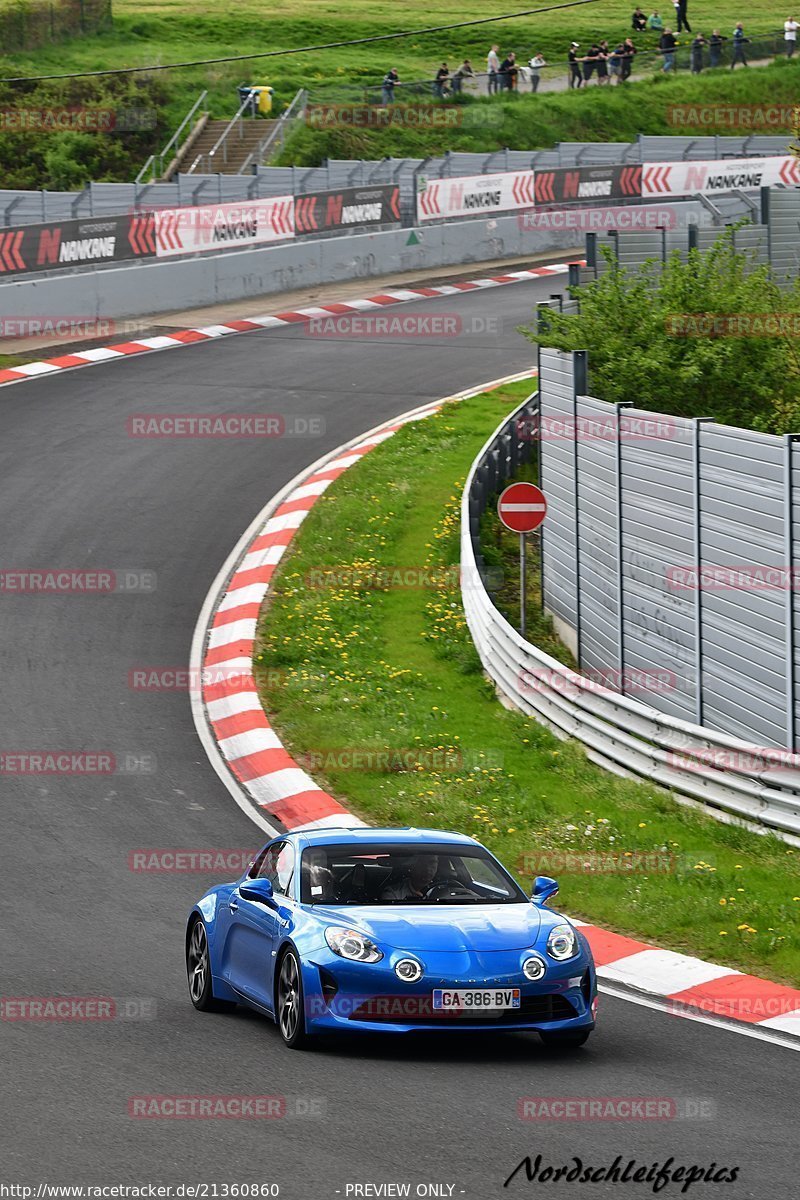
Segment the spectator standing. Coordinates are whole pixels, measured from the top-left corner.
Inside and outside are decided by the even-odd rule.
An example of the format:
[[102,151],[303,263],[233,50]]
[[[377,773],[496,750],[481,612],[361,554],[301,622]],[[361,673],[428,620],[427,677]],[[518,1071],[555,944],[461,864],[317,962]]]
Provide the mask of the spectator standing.
[[597,72],[599,85],[606,85],[609,81],[608,65],[610,53],[608,42],[605,39],[599,42],[598,51]]
[[724,41],[727,40],[721,36],[719,30],[715,29],[708,41],[709,51],[709,66],[713,69],[720,65]]
[[443,62],[436,75],[434,86],[435,93],[439,98],[444,99],[450,78],[450,73],[447,63]]
[[610,77],[619,81],[621,74],[623,57],[625,48],[624,43],[620,42],[611,53],[609,57],[609,69]]
[[394,90],[395,86],[399,81],[399,76],[396,68],[392,68],[386,74],[382,82],[382,102],[385,106],[394,102]]
[[583,72],[584,86],[588,86],[590,80],[598,61],[599,53],[599,47],[593,43],[588,52],[583,59]]
[[498,75],[500,66],[500,62],[498,54],[499,46],[492,46],[487,58],[488,91],[490,95],[496,93],[499,88],[499,80]]
[[637,6],[637,7],[632,15],[631,26],[634,32],[640,33],[645,31],[647,24],[647,19],[641,8]]
[[691,44],[691,73],[696,74],[701,73],[703,68],[703,48],[707,43],[701,32],[698,32]]
[[748,64],[745,53],[745,45],[751,40],[745,36],[742,23],[738,21],[733,33],[733,55],[730,69],[733,70],[739,61],[747,68]]
[[663,56],[662,71],[668,72],[674,69],[675,61],[675,50],[677,45],[677,41],[671,30],[668,27],[661,36],[659,43],[659,49]]
[[692,32],[687,16],[688,0],[673,0],[676,17],[676,33],[680,34],[683,28],[688,32]]
[[475,73],[472,67],[469,59],[465,59],[452,76],[452,93],[456,94],[461,92],[463,79],[469,77],[474,77]]
[[625,81],[630,77],[632,69],[634,56],[638,52],[630,37],[625,39],[624,46],[624,51],[622,59],[621,81]]
[[539,87],[541,76],[541,69],[547,65],[546,61],[540,52],[536,52],[529,62],[531,85],[532,92],[537,92]]
[[508,90],[515,90],[517,82],[517,75],[518,69],[516,63],[515,52],[511,51],[506,57],[500,65],[500,74],[501,86]]
[[663,32],[664,27],[663,20],[660,16],[657,10],[655,10],[648,19],[648,29],[654,32],[660,33]]
[[796,47],[798,23],[794,18],[788,18],[784,24],[784,35],[786,46],[787,58],[793,57]]
[[580,88],[583,81],[580,59],[577,53],[579,47],[579,43],[573,41],[568,53],[569,75],[569,88]]

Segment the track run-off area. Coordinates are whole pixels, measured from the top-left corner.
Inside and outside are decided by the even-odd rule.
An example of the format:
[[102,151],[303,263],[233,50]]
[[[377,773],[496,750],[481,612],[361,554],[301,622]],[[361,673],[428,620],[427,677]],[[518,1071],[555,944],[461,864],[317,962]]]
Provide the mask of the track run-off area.
[[[111,997],[115,1018],[104,1021],[0,1021],[0,1057],[10,1102],[2,1126],[4,1176],[23,1183],[275,1184],[291,1200],[402,1194],[352,1188],[408,1183],[410,1193],[489,1200],[506,1195],[653,1195],[653,1182],[527,1182],[524,1170],[502,1186],[526,1154],[556,1168],[579,1157],[586,1166],[607,1167],[615,1160],[739,1168],[736,1183],[694,1183],[689,1196],[794,1197],[799,1056],[787,1049],[607,995],[601,996],[598,1030],[583,1051],[567,1059],[545,1051],[537,1038],[342,1039],[305,1055],[286,1050],[273,1023],[241,1008],[232,1016],[201,1016],[190,1007],[184,972],[183,937],[188,907],[219,875],[136,870],[137,851],[176,849],[250,851],[265,840],[213,771],[194,729],[187,689],[139,691],[129,682],[136,667],[186,670],[196,618],[222,562],[266,501],[311,462],[367,430],[441,396],[530,367],[532,347],[515,331],[539,302],[563,287],[563,277],[412,302],[398,312],[456,316],[443,333],[422,337],[313,337],[303,325],[269,329],[26,381],[0,390],[0,560],[4,570],[114,571],[119,585],[114,594],[52,595],[0,594],[0,723],[6,750],[96,751],[113,757],[117,769],[108,775],[11,775],[3,778],[1,992],[8,997]],[[272,438],[154,438],[130,436],[132,417],[279,413],[297,435]],[[130,1114],[132,1096],[285,1096],[282,1119],[138,1119]],[[528,1097],[657,1098],[674,1103],[656,1119],[530,1121],[519,1103]],[[659,1194],[680,1195],[679,1183]]]

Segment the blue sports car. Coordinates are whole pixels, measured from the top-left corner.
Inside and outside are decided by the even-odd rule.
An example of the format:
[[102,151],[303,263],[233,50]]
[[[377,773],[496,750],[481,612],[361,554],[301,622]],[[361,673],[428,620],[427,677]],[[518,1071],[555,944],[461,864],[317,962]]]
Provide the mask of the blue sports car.
[[242,1003],[274,1018],[287,1047],[304,1048],[315,1035],[336,1031],[528,1030],[537,1032],[548,1046],[580,1047],[595,1026],[596,974],[586,937],[563,916],[545,906],[559,888],[553,879],[537,877],[530,899],[491,853],[469,836],[432,830],[352,827],[299,830],[276,838],[265,846],[240,880],[211,888],[191,911],[186,932],[186,960],[191,1001],[198,1010],[222,1012]]

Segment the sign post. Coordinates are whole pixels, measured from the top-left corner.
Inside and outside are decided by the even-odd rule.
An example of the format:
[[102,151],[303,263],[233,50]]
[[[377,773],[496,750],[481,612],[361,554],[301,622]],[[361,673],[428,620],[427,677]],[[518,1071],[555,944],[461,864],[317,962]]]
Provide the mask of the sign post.
[[544,494],[538,486],[525,482],[510,484],[501,494],[498,501],[498,515],[503,525],[510,530],[519,534],[520,542],[520,633],[524,638],[526,630],[526,534],[538,529],[546,517],[547,503]]

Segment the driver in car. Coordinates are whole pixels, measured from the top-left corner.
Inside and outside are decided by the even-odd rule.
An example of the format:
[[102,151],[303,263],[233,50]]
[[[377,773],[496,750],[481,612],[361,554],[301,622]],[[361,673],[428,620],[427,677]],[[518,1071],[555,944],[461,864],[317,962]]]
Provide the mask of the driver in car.
[[382,900],[423,900],[431,887],[438,871],[438,855],[422,854],[416,856],[412,862],[408,872],[401,880],[387,887],[381,894]]

